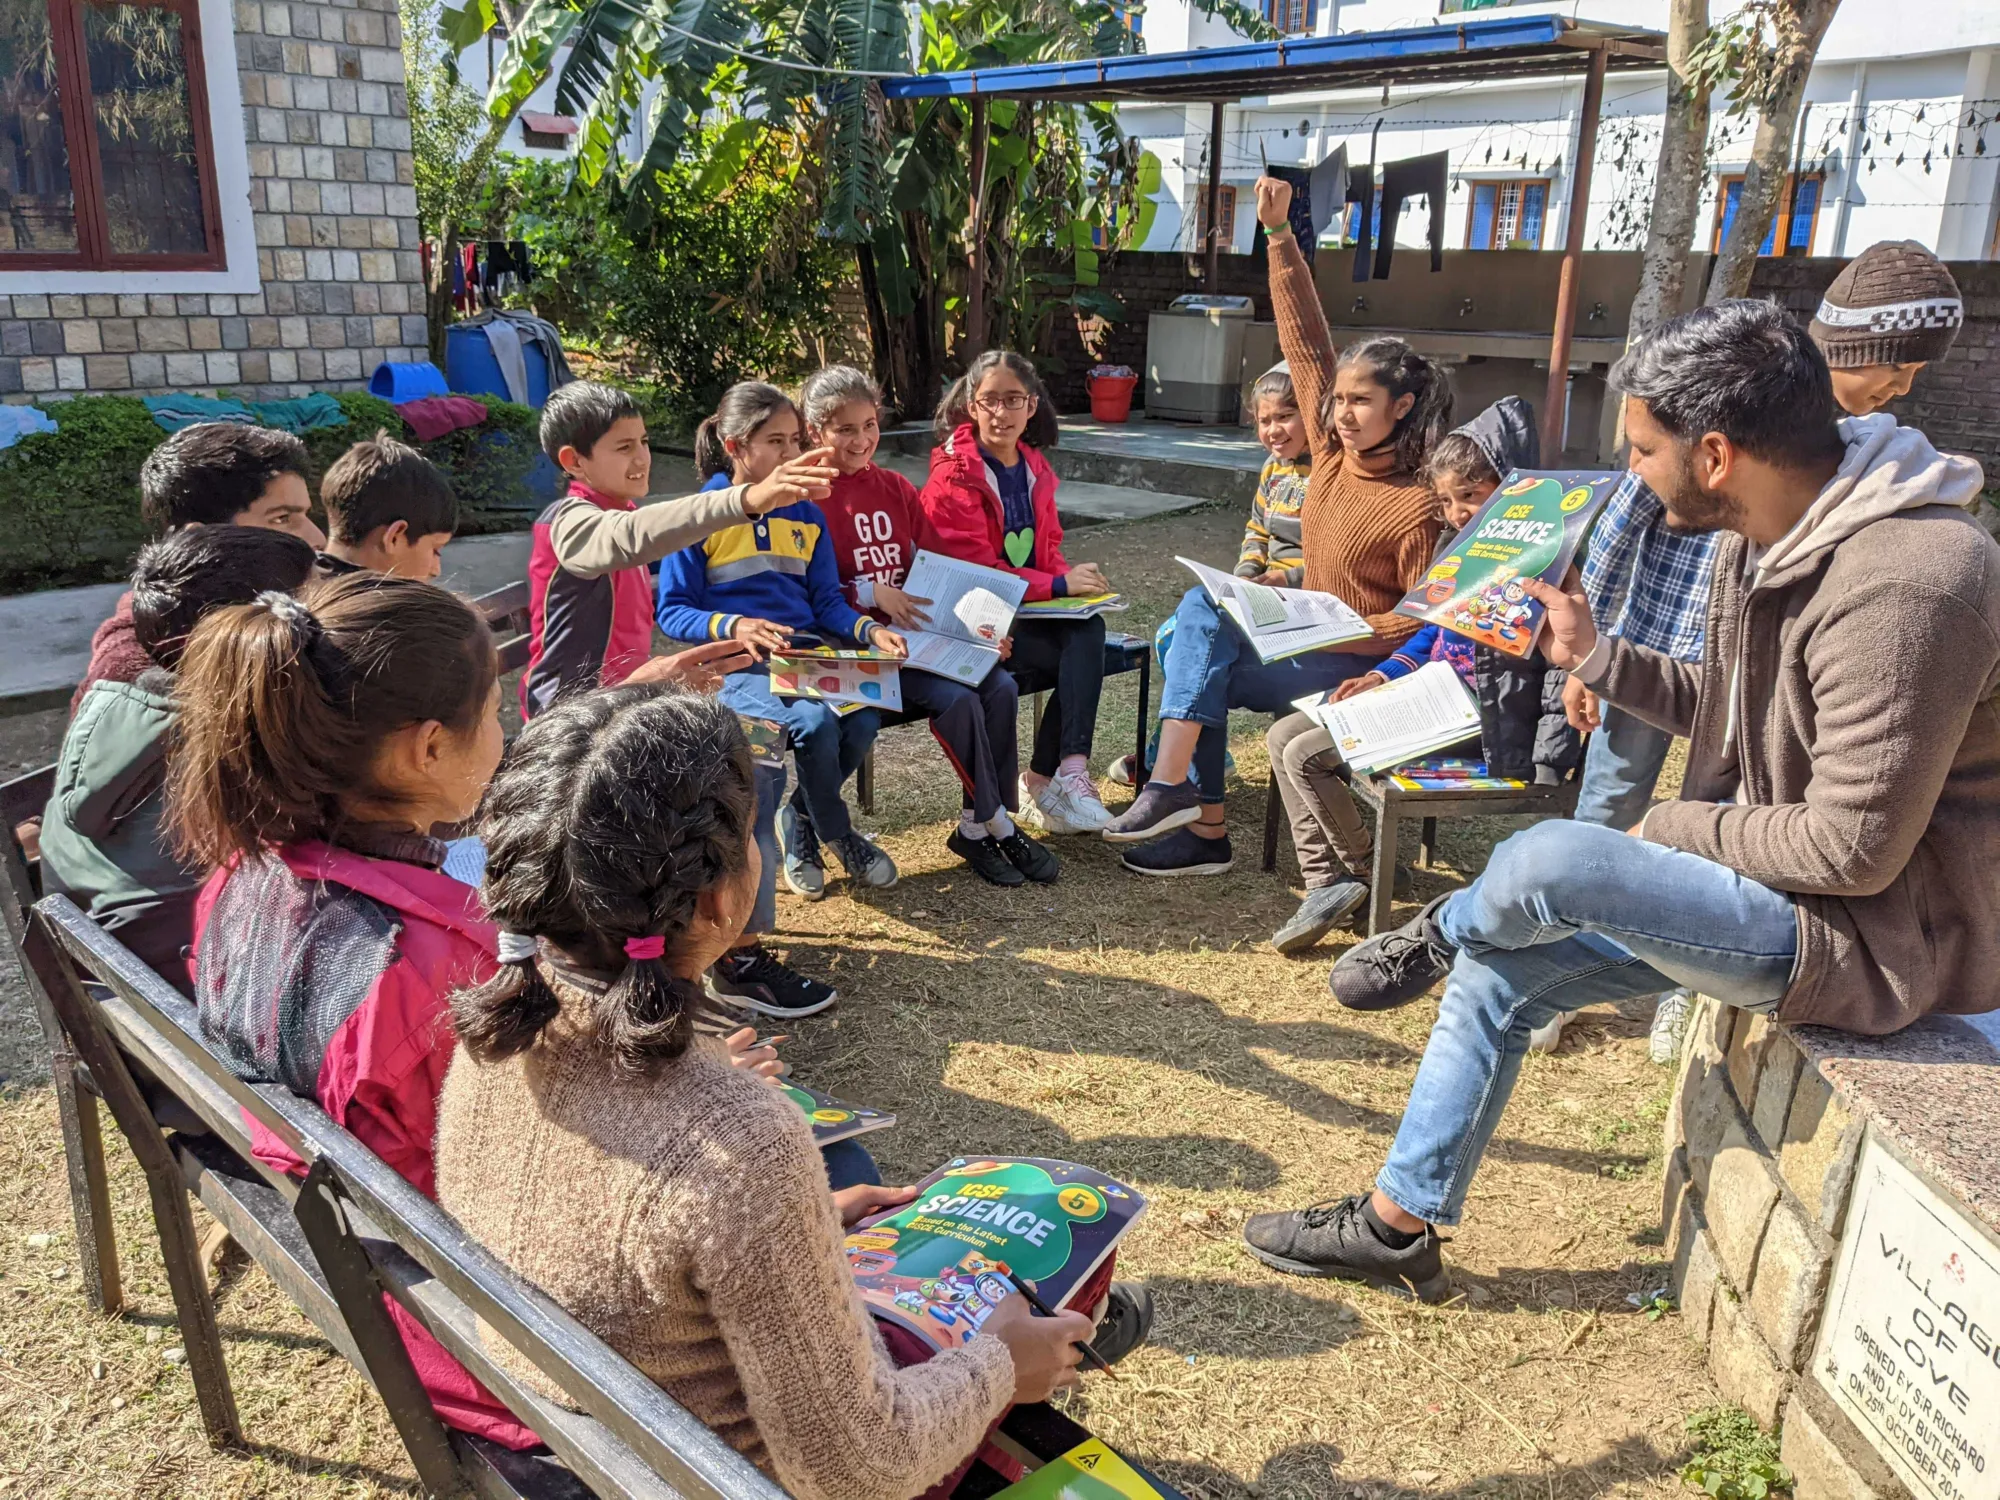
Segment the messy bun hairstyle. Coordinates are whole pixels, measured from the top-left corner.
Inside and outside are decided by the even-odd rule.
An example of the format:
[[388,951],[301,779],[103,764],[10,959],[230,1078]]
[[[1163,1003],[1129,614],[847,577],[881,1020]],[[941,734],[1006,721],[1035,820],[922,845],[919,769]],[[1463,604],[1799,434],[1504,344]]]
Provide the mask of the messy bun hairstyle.
[[736,716],[712,698],[673,685],[630,685],[571,697],[530,720],[488,790],[478,824],[488,855],[481,897],[501,932],[501,965],[491,981],[453,995],[456,1034],[474,1058],[489,1063],[527,1051],[559,1012],[559,1002],[537,964],[538,939],[583,968],[618,975],[594,1004],[593,1030],[619,1072],[640,1076],[686,1051],[700,984],[674,973],[670,960],[692,923],[699,894],[745,868],[756,800],[749,747]]

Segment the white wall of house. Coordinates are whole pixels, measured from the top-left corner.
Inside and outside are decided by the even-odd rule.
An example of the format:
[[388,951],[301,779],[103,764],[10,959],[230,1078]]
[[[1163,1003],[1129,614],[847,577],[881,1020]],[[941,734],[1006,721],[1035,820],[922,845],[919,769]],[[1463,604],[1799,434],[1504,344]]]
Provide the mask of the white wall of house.
[[[1883,238],[1914,238],[1948,259],[1993,258],[2000,187],[2000,124],[1964,124],[2000,113],[2000,7],[1989,0],[1921,0],[1922,25],[1913,25],[1911,0],[1844,0],[1809,82],[1798,152],[1803,177],[1818,176],[1818,204],[1809,227],[1812,254],[1848,256]],[[1227,109],[1221,149],[1224,185],[1236,188],[1233,247],[1245,250],[1255,229],[1250,187],[1265,162],[1309,166],[1344,141],[1351,162],[1384,162],[1441,151],[1451,154],[1453,174],[1445,221],[1446,248],[1466,248],[1474,194],[1482,183],[1545,182],[1539,246],[1561,248],[1583,81],[1507,81],[1403,90],[1323,92],[1250,100]],[[1610,77],[1585,237],[1586,249],[1640,246],[1664,103],[1664,76],[1640,71]],[[1193,251],[1200,242],[1196,211],[1210,152],[1208,109],[1134,105],[1121,110],[1122,122],[1163,164],[1157,214],[1143,249]],[[1313,31],[1320,35],[1439,23],[1438,0],[1316,0]],[[1723,183],[1743,170],[1755,119],[1717,108],[1711,136],[1712,171],[1694,248],[1712,243]],[[1152,0],[1144,22],[1148,51],[1161,52],[1241,40],[1183,0]],[[1667,0],[1524,0],[1513,13],[1553,13],[1657,29],[1665,27]],[[1398,244],[1422,244],[1427,215],[1405,209]]]

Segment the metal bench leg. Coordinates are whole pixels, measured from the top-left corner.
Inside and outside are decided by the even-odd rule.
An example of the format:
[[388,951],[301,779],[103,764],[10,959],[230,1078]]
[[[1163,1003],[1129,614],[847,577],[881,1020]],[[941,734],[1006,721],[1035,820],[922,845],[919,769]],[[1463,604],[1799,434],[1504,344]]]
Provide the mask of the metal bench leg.
[[1282,806],[1282,799],[1276,766],[1271,769],[1265,802],[1262,857],[1262,869],[1266,872],[1274,872],[1276,865]]
[[872,744],[855,772],[856,802],[864,813],[872,816],[875,810],[874,801],[874,788],[875,753]]
[[1399,819],[1392,804],[1385,799],[1378,813],[1372,867],[1368,934],[1372,937],[1389,927],[1392,906],[1397,853]]
[[1420,861],[1422,868],[1431,869],[1435,859],[1438,819],[1433,816],[1423,818],[1421,828]]
[[[1150,718],[1150,682],[1151,658],[1149,653],[1138,662],[1139,694],[1134,756],[1135,772],[1133,782],[1135,788],[1143,787],[1150,769],[1146,753]],[[1266,868],[1271,868],[1267,861]]]
[[384,1401],[427,1494],[442,1497],[468,1494],[451,1442],[422,1385],[401,1336],[385,1305],[383,1288],[348,1216],[336,1182],[323,1160],[314,1162],[292,1208],[327,1282],[364,1366],[364,1372]]
[[30,925],[23,951],[49,998],[62,1030],[75,1046],[144,1171],[188,1363],[208,1439],[215,1447],[242,1445],[240,1426],[185,1182],[162,1133],[124,1063],[96,1021],[94,1008],[38,917]]

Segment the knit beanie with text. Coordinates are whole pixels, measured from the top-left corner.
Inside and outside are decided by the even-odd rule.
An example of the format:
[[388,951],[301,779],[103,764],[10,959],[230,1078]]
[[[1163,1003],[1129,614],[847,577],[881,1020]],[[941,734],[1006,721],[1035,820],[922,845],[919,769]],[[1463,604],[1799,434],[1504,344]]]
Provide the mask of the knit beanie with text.
[[1946,266],[1925,247],[1914,241],[1876,243],[1850,262],[1833,281],[1810,324],[1810,334],[1833,369],[1933,361],[1943,357],[1954,343],[1963,321],[1963,304],[1957,284]]

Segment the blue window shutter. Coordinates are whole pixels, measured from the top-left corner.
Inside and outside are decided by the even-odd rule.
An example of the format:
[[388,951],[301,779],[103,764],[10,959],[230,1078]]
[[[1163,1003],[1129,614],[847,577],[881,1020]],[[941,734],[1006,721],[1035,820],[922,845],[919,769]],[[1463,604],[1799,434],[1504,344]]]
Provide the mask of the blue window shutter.
[[1492,183],[1474,184],[1468,248],[1478,250],[1492,249],[1496,188]]
[[1770,256],[1774,253],[1778,214],[1774,211],[1764,239],[1758,253],[1761,256]]
[[1309,35],[1316,34],[1317,6],[1317,0],[1306,0],[1305,13],[1305,33]]
[[1810,254],[1812,233],[1821,183],[1819,178],[1808,178],[1797,183],[1787,239],[1787,251],[1796,250]]
[[1742,179],[1737,179],[1727,184],[1724,193],[1724,199],[1717,244],[1719,250],[1722,243],[1726,242],[1738,208],[1742,189]]
[[1518,237],[1531,246],[1540,248],[1547,189],[1546,184],[1536,183],[1524,187],[1520,215]]

